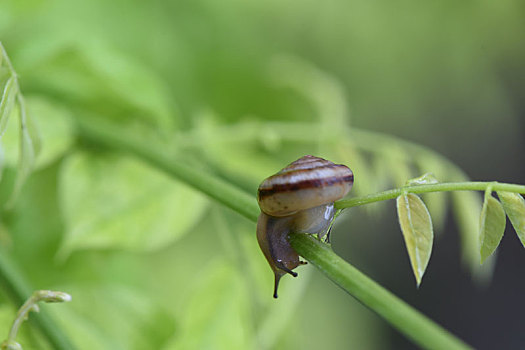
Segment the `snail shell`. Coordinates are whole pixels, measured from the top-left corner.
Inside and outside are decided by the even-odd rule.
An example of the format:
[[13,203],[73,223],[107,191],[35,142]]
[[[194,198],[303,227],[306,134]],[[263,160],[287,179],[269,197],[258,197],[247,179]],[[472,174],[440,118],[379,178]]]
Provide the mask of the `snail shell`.
[[353,172],[347,167],[315,156],[307,155],[295,161],[277,173],[263,181],[259,187],[258,194],[258,201],[261,211],[258,221],[257,230],[257,236],[259,244],[275,275],[274,297],[277,298],[277,289],[280,278],[287,273],[297,276],[292,270],[302,263],[298,255],[288,242],[288,234],[293,233],[307,233],[318,234],[320,238],[326,234],[334,215],[334,201],[341,199],[349,192],[353,184]]

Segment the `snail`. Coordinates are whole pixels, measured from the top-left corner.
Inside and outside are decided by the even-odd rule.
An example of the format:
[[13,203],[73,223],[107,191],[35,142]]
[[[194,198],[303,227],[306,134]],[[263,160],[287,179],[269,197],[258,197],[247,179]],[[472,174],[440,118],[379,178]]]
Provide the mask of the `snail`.
[[293,249],[288,240],[288,235],[294,233],[304,233],[317,234],[320,239],[327,235],[335,213],[334,202],[344,197],[352,187],[354,178],[351,170],[346,166],[313,156],[307,155],[293,162],[274,175],[264,180],[258,188],[258,201],[261,211],[257,224],[257,239],[260,247],[275,275],[274,290],[274,298],[277,298],[277,291],[280,279],[287,273],[295,277],[297,273],[292,270],[301,264],[306,263],[299,260],[298,253]]

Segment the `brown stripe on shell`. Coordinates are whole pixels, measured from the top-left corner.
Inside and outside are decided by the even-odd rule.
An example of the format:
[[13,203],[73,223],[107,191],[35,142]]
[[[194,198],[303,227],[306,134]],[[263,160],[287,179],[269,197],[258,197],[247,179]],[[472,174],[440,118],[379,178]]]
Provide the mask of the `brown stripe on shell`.
[[341,177],[330,177],[312,180],[304,180],[299,182],[284,184],[275,184],[270,187],[266,188],[259,188],[258,197],[260,200],[277,192],[294,191],[309,188],[318,187],[329,186],[346,182],[347,183],[353,183],[354,179],[353,174],[347,176]]
[[344,165],[336,164],[329,162],[332,164],[327,164],[320,166],[309,168],[301,168],[297,169],[289,167],[286,168],[282,171],[266,179],[259,187],[260,190],[264,189],[268,189],[281,184],[289,184],[315,179],[321,180],[325,178],[353,176],[353,174],[349,168]]
[[322,169],[327,168],[325,169],[340,168],[348,168],[345,166],[340,164],[328,163],[319,163],[320,164],[318,164],[314,166],[295,167],[297,166],[291,167],[289,167],[285,168],[276,174],[271,177],[275,177],[273,176],[287,175],[293,173],[310,171],[318,169]]
[[305,169],[310,169],[322,167],[326,167],[336,165],[332,162],[324,159],[309,155],[307,155],[291,163],[286,167],[281,170],[275,175],[282,174],[293,171]]
[[312,156],[305,156],[292,163],[276,174],[268,178],[259,186],[258,195],[258,201],[262,211],[270,215],[283,216],[298,210],[302,210],[321,205],[340,199],[346,195],[352,186],[354,178],[352,171],[344,165],[334,163],[324,159]]
[[307,155],[293,162],[274,175],[264,180],[259,187],[260,190],[265,189],[269,189],[278,184],[287,184],[299,182],[306,180],[319,179],[331,177],[341,177],[353,175],[351,170],[344,165],[334,163],[324,159],[309,155]]

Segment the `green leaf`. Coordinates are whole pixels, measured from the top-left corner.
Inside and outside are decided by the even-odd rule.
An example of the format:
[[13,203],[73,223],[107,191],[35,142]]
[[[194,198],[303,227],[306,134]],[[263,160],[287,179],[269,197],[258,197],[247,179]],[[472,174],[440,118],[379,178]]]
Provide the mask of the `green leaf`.
[[[81,103],[98,112],[102,111],[110,118],[118,119],[122,124],[134,124],[142,132],[146,131],[143,126],[151,126],[156,130],[167,133],[173,132],[176,118],[173,112],[176,106],[162,77],[146,65],[103,41],[77,40],[68,40],[54,40],[52,52],[45,52],[46,60],[33,62],[34,79],[45,86],[46,91],[50,91],[66,102]],[[25,54],[34,56],[34,52],[40,52],[39,47],[43,43],[35,43]],[[46,46],[49,39],[44,37]]]
[[11,71],[6,67],[1,66],[1,63],[0,66],[0,86],[2,87],[2,91],[6,85],[7,81],[12,77]]
[[64,155],[70,148],[74,141],[74,132],[69,111],[43,98],[36,97],[26,99],[28,111],[28,130],[32,138],[35,150],[38,154],[36,161],[35,168],[41,168],[47,166],[58,158]]
[[86,249],[122,248],[134,251],[149,251],[161,248],[181,237],[198,221],[205,209],[207,202],[204,197],[192,189],[172,179],[163,173],[131,157],[118,156],[114,154],[98,155],[80,151],[64,161],[59,177],[59,189],[60,203],[66,226],[66,234],[59,254],[59,258],[66,258],[73,250]]
[[437,192],[433,193],[428,193],[423,195],[424,202],[427,204],[428,209],[431,214],[433,224],[436,232],[442,232],[446,221],[447,207],[447,194],[443,192]]
[[506,223],[505,213],[502,206],[499,201],[492,196],[488,190],[485,195],[485,197],[480,218],[480,232],[479,236],[480,244],[481,264],[494,252],[502,239],[505,228],[505,221]]
[[333,139],[343,139],[343,129],[336,126],[345,125],[349,115],[349,110],[345,94],[345,90],[338,79],[325,71],[321,70],[311,63],[296,56],[288,55],[277,55],[271,60],[269,66],[269,74],[270,78],[276,85],[291,88],[295,90],[306,98],[313,106],[316,110],[316,114],[319,118],[324,127],[319,130],[318,136],[322,137],[323,134],[330,133]]
[[[433,193],[422,194],[422,197],[427,206],[428,209],[431,214],[434,230],[438,235],[443,232],[443,229],[445,225],[448,206],[447,207],[448,194],[445,192],[437,192]],[[433,183],[433,178],[436,182],[440,182],[436,179],[444,180],[445,179],[450,180],[450,173],[443,159],[437,156],[432,156],[428,155],[426,156],[416,158],[416,164],[419,171],[427,173],[423,177],[427,183]]]
[[[383,189],[382,183],[376,178],[381,174],[373,170],[365,156],[357,150],[355,146],[350,141],[343,140],[336,146],[335,157],[340,160],[340,162],[349,166],[353,172],[356,179],[359,179],[354,184],[352,191],[353,195],[363,195]],[[369,206],[365,209],[373,208],[377,208],[374,206]]]
[[40,139],[35,127],[26,110],[25,104],[23,99],[19,97],[19,153],[17,171],[13,192],[6,206],[10,207],[18,197],[23,185],[27,178],[33,170],[40,145]]
[[460,232],[463,263],[468,266],[472,270],[476,269],[479,265],[479,225],[480,209],[482,205],[478,192],[452,192],[455,218],[458,224]]
[[416,195],[410,193],[397,197],[397,209],[400,226],[402,231],[414,274],[418,285],[419,286],[431,255],[433,240],[433,229],[430,215],[423,201]]
[[[70,148],[74,140],[74,130],[71,122],[72,116],[67,110],[41,97],[30,97],[26,99],[26,104],[30,117],[35,117],[29,119],[29,131],[36,135],[33,139],[33,145],[36,139],[35,149],[38,150],[40,141],[43,146],[37,157],[35,167],[36,169],[46,167],[57,159],[64,155]],[[7,125],[7,129],[2,139],[2,145],[5,150],[5,161],[8,166],[15,167],[19,154],[19,127],[13,117]]]
[[179,331],[172,340],[163,348],[164,350],[187,349],[254,349],[252,332],[254,328],[250,317],[249,296],[235,268],[230,265],[219,260],[207,265],[206,270],[198,273],[202,276],[195,287],[191,288],[192,292],[188,299],[184,301],[184,319]]
[[[445,193],[431,193],[423,194],[424,201],[426,204],[428,209],[431,214],[433,225],[435,228],[435,232],[439,233],[444,225],[446,213],[446,198]],[[433,184],[439,183],[434,173],[428,172],[418,177],[408,180],[405,185],[410,186]]]
[[110,350],[145,349],[159,349],[171,336],[175,329],[175,320],[166,307],[150,295],[142,291],[122,285],[101,285],[99,281],[96,285],[84,284],[66,286],[65,288],[74,295],[74,300],[80,301],[71,303],[64,307],[55,307],[47,309],[74,340],[79,350],[87,349]]
[[0,137],[3,135],[6,129],[9,118],[13,110],[15,103],[18,88],[15,76],[11,76],[7,81],[3,89],[2,97],[0,103]]
[[502,191],[498,191],[497,193],[505,211],[515,230],[520,240],[525,248],[525,201],[521,195],[516,193]]
[[408,179],[412,177],[413,173],[409,163],[410,161],[407,155],[406,150],[401,147],[397,145],[391,145],[387,148],[383,148],[381,157],[385,168],[386,168],[386,172],[390,177],[390,182],[395,186],[399,187],[404,185]]
[[174,121],[172,113],[172,104],[169,97],[167,88],[160,77],[146,66],[138,63],[129,56],[122,53],[114,49],[114,46],[99,42],[86,42],[81,44],[80,51],[92,70],[102,79],[101,83],[107,86],[110,91],[131,105],[154,115],[159,127],[171,130]]
[[453,206],[453,211],[459,230],[461,242],[462,260],[463,265],[470,271],[475,282],[481,285],[485,285],[491,280],[494,270],[495,262],[494,255],[486,260],[483,265],[478,264],[480,260],[479,237],[480,219],[482,203],[478,192],[452,192]]

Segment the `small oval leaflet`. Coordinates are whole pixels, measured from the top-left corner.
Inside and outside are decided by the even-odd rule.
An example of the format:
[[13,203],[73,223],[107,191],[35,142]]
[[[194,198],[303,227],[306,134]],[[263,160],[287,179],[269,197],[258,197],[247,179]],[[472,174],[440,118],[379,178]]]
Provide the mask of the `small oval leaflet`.
[[525,248],[525,201],[521,195],[513,192],[498,191],[497,193],[498,195],[504,210],[513,226],[520,240]]
[[480,219],[480,252],[481,258],[480,263],[482,264],[496,249],[502,239],[505,228],[506,219],[505,218],[505,213],[502,206],[499,201],[490,194],[489,190],[485,196]]
[[16,78],[12,76],[7,81],[4,87],[3,86],[3,91],[0,103],[0,136],[2,136],[5,131],[7,124],[9,118],[14,107],[17,93],[17,89]]
[[431,217],[423,201],[415,194],[408,193],[397,197],[396,201],[399,223],[404,237],[405,243],[415,278],[418,286],[420,285],[422,277],[424,274],[430,258],[433,244],[433,231]]

